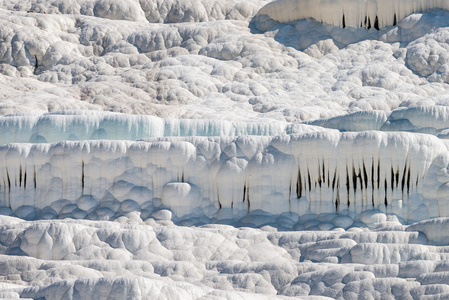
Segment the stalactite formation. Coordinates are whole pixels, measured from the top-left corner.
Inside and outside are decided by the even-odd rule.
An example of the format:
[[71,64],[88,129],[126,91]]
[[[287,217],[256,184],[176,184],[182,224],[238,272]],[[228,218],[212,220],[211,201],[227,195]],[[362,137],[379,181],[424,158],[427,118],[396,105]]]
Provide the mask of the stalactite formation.
[[290,22],[298,20],[312,18],[318,21],[345,28],[345,27],[364,28],[368,29],[373,28],[379,30],[387,26],[394,26],[406,17],[413,13],[426,11],[434,8],[449,9],[449,2],[445,0],[393,0],[388,2],[379,0],[358,0],[354,1],[342,0],[329,1],[323,0],[279,0],[269,3],[260,9],[257,15],[268,15],[270,18],[279,22]]
[[[31,144],[14,145],[24,148],[20,151],[10,151],[10,145],[0,146],[0,159],[4,171],[0,173],[0,202],[15,209],[23,205],[35,205],[43,207],[59,200],[75,202],[82,197],[90,197],[96,203],[112,197],[119,200],[159,201],[174,209],[173,205],[192,205],[191,210],[204,208],[207,202],[213,203],[217,210],[229,208],[233,211],[267,210],[272,213],[292,211],[299,214],[371,209],[391,209],[392,205],[400,201],[404,207],[411,203],[409,199],[423,199],[429,196],[439,202],[438,190],[447,183],[434,175],[433,161],[439,155],[447,155],[446,145],[436,138],[423,137],[402,133],[331,133],[327,134],[279,136],[254,138],[245,142],[240,138],[185,138],[172,142],[167,139],[158,139],[135,142],[68,142],[51,145],[47,148]],[[234,157],[226,149],[236,149],[236,153],[244,153],[239,148],[247,147],[260,149],[251,155]],[[28,170],[33,170],[34,189],[27,188]],[[150,196],[139,199],[135,190],[147,190]],[[60,153],[65,153],[66,159],[61,162]]]

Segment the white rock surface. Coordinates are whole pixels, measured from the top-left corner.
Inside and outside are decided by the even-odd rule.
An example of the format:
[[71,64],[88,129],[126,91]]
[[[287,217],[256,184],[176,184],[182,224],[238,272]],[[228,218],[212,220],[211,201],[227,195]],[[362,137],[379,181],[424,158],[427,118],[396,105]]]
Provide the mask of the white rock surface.
[[[202,119],[224,120],[239,122],[251,120],[274,120],[290,122],[312,121],[360,111],[383,111],[388,113],[398,108],[447,106],[447,60],[448,12],[437,9],[407,17],[396,26],[373,30],[335,27],[309,20],[301,20],[291,24],[275,24],[259,21],[250,24],[252,17],[265,3],[228,1],[201,1],[194,4],[186,0],[153,2],[149,1],[116,1],[114,20],[99,15],[94,8],[109,5],[107,1],[61,1],[4,1],[0,7],[0,35],[2,39],[0,51],[0,86],[2,90],[0,111],[2,115],[28,112],[39,113],[84,109],[153,115],[165,118]],[[199,11],[184,14],[189,9]],[[152,22],[176,22],[168,24]]]
[[271,18],[279,22],[289,22],[304,19],[312,18],[318,21],[328,23],[335,26],[360,28],[358,27],[370,28],[374,27],[378,29],[388,26],[395,25],[406,17],[413,13],[420,12],[424,12],[434,8],[449,9],[449,4],[443,0],[394,0],[390,1],[380,0],[337,0],[333,1],[321,0],[278,0],[269,3],[262,8],[257,15],[267,15]]
[[152,297],[192,299],[219,297],[227,299],[288,299],[283,296],[295,296],[301,299],[314,299],[310,295],[326,296],[335,299],[356,299],[359,295],[376,298],[392,296],[399,297],[418,298],[425,294],[444,296],[448,289],[448,257],[444,246],[430,246],[423,235],[415,230],[419,224],[410,225],[407,230],[326,232],[322,231],[280,232],[246,228],[237,228],[226,225],[210,225],[194,228],[169,225],[160,221],[123,218],[120,222],[71,220],[22,222],[13,224],[2,222],[0,230],[0,240],[4,246],[0,250],[0,274],[2,295],[36,298],[43,297],[54,299],[68,298],[75,299],[94,297],[148,299]]
[[449,137],[448,65],[449,15],[447,1],[433,0],[269,1],[117,0],[0,0],[0,298],[59,299],[287,299],[291,296],[308,299],[403,299],[448,298],[449,292],[448,220],[449,214],[449,146],[444,139]]

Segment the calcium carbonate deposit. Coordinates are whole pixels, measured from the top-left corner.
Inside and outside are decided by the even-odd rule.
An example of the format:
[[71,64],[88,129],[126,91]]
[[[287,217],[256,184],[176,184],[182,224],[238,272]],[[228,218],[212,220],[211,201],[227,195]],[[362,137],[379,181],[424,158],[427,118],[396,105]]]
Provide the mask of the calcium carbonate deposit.
[[57,299],[365,299],[449,299],[449,62],[449,1],[443,0],[158,0],[0,0],[0,298]]

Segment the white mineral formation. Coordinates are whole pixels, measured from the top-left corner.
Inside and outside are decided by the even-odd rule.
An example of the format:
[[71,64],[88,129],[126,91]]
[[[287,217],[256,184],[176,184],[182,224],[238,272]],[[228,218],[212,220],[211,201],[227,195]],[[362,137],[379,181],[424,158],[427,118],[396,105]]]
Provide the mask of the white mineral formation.
[[[264,137],[217,137],[163,138],[134,142],[117,141],[65,142],[54,144],[8,144],[0,147],[0,204],[13,210],[16,214],[28,219],[34,217],[36,208],[55,218],[62,215],[96,216],[98,209],[111,208],[114,215],[143,210],[148,214],[160,209],[170,209],[180,219],[204,218],[208,223],[224,219],[239,220],[250,212],[260,210],[271,214],[294,213],[298,215],[347,212],[357,215],[365,210],[376,209],[386,213],[394,213],[406,222],[418,221],[432,217],[449,217],[449,206],[447,200],[449,193],[449,158],[447,144],[433,136],[420,134],[363,132],[343,134],[329,130],[320,132]],[[113,214],[104,216],[109,219]]]
[[278,0],[269,3],[259,10],[258,15],[266,15],[278,22],[290,22],[298,20],[312,18],[320,22],[324,22],[335,26],[361,28],[374,28],[379,29],[388,26],[393,26],[413,13],[420,12],[424,12],[434,8],[449,9],[449,3],[445,0]]
[[449,2],[445,0],[305,0],[299,1],[233,0],[0,0],[0,299],[290,299],[449,299],[449,69]]

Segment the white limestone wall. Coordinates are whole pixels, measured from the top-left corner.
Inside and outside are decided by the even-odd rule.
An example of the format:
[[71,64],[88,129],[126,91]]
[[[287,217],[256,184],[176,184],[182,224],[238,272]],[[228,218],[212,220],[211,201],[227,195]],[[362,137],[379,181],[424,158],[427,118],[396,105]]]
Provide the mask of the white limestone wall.
[[343,133],[330,131],[276,136],[158,138],[135,142],[125,141],[83,141],[48,144],[9,144],[0,147],[0,204],[15,210],[30,206],[42,209],[50,207],[53,213],[60,215],[66,213],[83,217],[103,207],[113,211],[151,210],[166,207],[183,219],[192,216],[224,219],[241,218],[251,211],[261,210],[274,214],[294,212],[299,214],[349,212],[358,213],[373,208],[389,213],[394,213],[407,220],[413,221],[439,216],[448,216],[449,178],[448,170],[449,156],[445,142],[433,136],[407,133],[381,133],[377,132]]
[[[43,114],[25,114],[11,115],[0,117],[0,144],[15,143],[51,143],[69,140],[136,140],[151,137],[178,136],[226,136],[249,135],[277,135],[285,132],[287,128],[301,128],[306,126],[298,124],[294,127],[286,122],[275,121],[265,122],[263,120],[243,122],[235,122],[218,119],[197,120],[193,119],[170,119],[147,115],[135,115],[94,111],[69,111]],[[308,126],[310,132],[318,129]]]
[[377,29],[389,26],[395,25],[400,21],[411,14],[417,12],[424,12],[433,8],[449,9],[449,2],[442,0],[339,0],[279,0],[268,3],[260,9],[257,15],[267,15],[272,19],[279,22],[289,22],[302,19],[312,18],[318,21],[331,24],[335,26],[361,28],[374,27],[377,22]]

